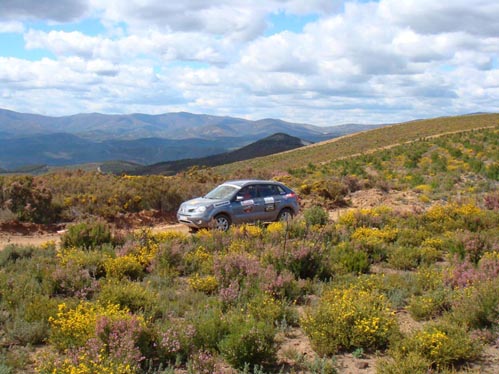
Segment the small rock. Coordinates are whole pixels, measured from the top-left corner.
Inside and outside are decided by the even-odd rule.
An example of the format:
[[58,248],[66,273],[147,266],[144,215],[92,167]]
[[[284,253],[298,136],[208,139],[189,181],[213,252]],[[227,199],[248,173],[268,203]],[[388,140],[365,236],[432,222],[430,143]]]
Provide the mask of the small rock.
[[359,369],[365,369],[369,367],[369,366],[368,362],[364,361],[359,361],[355,363],[355,367]]

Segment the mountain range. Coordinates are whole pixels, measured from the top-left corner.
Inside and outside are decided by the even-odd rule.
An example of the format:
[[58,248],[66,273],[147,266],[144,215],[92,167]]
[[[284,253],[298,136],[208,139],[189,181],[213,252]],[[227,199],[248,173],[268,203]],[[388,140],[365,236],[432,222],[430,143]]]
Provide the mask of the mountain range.
[[283,133],[311,142],[316,142],[355,132],[371,129],[377,126],[353,124],[329,127],[324,127],[288,122],[277,119],[265,119],[254,121],[238,118],[195,114],[183,112],[154,115],[143,114],[111,115],[95,113],[58,117],[53,117],[15,112],[10,110],[0,109],[0,169],[12,169],[34,164],[45,164],[53,166],[73,165],[83,163],[119,160],[146,165],[160,162],[203,157],[235,150],[276,133]]

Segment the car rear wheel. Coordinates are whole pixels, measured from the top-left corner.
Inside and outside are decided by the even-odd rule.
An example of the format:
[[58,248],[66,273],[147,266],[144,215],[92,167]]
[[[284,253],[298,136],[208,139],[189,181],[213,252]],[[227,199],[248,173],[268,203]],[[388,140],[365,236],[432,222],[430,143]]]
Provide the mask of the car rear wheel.
[[229,217],[224,214],[218,214],[214,219],[214,225],[215,229],[226,232],[230,227],[231,223]]
[[290,209],[286,208],[279,212],[277,219],[277,221],[281,221],[285,222],[290,221],[293,217],[293,213]]

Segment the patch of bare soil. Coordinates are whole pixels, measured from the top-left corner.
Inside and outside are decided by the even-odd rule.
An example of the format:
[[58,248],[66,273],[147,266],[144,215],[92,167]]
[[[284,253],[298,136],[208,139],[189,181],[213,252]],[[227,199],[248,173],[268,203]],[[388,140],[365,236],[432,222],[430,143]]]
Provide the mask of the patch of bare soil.
[[64,224],[44,225],[14,221],[0,223],[0,251],[6,246],[11,244],[22,245],[33,245],[38,246],[49,241],[53,241],[57,244],[60,240],[60,236],[61,232],[64,228]]
[[331,210],[329,214],[331,220],[335,221],[343,214],[351,210],[373,208],[383,206],[390,208],[399,213],[406,213],[420,212],[425,209],[425,204],[419,200],[419,195],[413,191],[400,191],[392,190],[385,192],[379,189],[374,188],[372,189],[362,190],[352,193],[346,200],[349,206],[348,208],[342,208]]

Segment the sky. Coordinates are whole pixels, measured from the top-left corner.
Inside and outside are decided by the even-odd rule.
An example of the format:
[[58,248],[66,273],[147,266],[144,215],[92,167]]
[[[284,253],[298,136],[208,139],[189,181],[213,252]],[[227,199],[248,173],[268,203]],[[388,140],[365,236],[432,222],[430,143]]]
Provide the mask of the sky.
[[274,118],[323,126],[331,126],[349,123],[376,124],[478,112],[499,112],[499,2],[495,0],[383,0],[375,1],[299,0],[0,0],[0,108],[22,112],[57,116],[94,112],[109,114],[187,112],[240,117],[250,119]]

